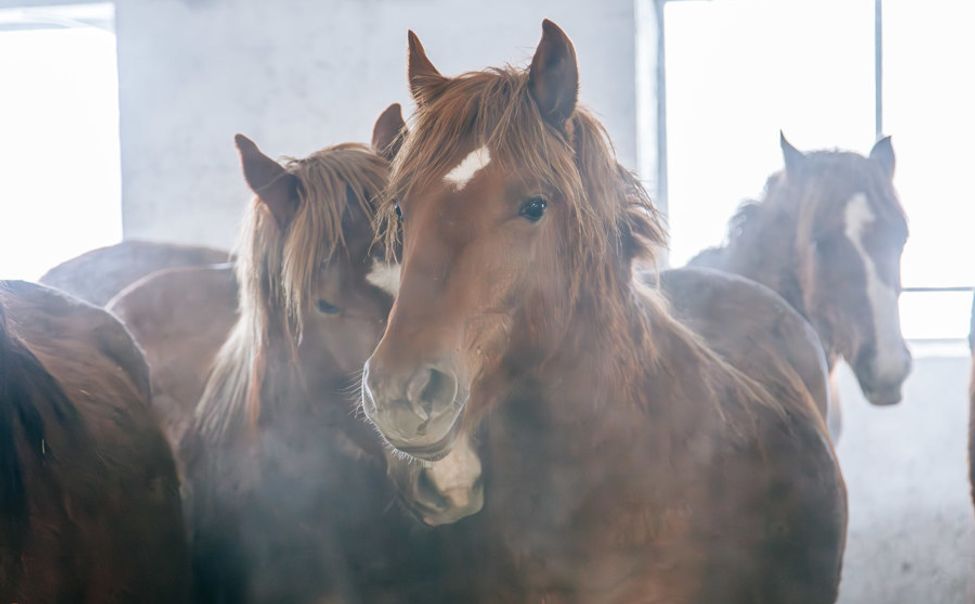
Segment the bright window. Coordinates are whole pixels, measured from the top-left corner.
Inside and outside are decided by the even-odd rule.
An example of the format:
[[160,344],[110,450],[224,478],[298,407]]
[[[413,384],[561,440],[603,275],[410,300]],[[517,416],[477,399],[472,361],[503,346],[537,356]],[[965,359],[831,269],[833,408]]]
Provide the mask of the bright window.
[[[801,149],[841,148],[867,153],[875,141],[875,0],[720,0],[711,2],[669,1],[665,6],[668,195],[673,265],[682,265],[699,250],[722,242],[728,219],[742,200],[758,198],[768,175],[782,167],[778,129]],[[903,258],[903,279],[906,288],[958,288],[975,284],[975,180],[975,79],[969,76],[975,45],[970,29],[975,20],[975,2],[887,0],[882,4],[883,130],[892,135],[898,160],[895,182],[910,220],[911,237]],[[971,293],[964,291],[907,291],[902,297],[902,324],[907,338],[957,338],[967,336]]]
[[108,4],[0,11],[0,81],[4,82],[0,102],[0,269],[0,278],[35,279],[54,264],[92,248],[121,240],[120,165],[115,35],[111,30],[112,6]]

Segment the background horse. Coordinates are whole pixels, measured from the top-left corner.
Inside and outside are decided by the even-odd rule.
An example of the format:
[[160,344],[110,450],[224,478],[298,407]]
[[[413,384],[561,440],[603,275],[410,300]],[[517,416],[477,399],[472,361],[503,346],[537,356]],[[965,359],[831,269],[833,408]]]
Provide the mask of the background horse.
[[171,453],[150,409],[148,371],[140,352],[125,329],[107,313],[39,285],[0,281],[0,537],[0,602],[185,602],[189,591],[189,562],[179,498],[177,477]]
[[154,272],[168,268],[198,266],[222,263],[229,259],[228,252],[206,247],[135,240],[129,240],[118,244],[93,250],[60,264],[46,272],[40,279],[41,283],[59,289],[96,306],[104,306],[116,295],[129,285]]
[[[438,544],[414,520],[395,509],[395,493],[386,476],[386,452],[379,438],[356,413],[355,386],[358,370],[380,335],[392,298],[381,286],[387,281],[381,248],[372,249],[373,198],[386,184],[388,165],[385,158],[361,145],[338,145],[282,166],[262,154],[248,139],[237,137],[245,178],[257,196],[242,230],[237,267],[179,269],[157,273],[123,293],[111,306],[134,330],[153,364],[153,383],[167,404],[171,435],[178,440],[188,482],[199,598],[204,601],[302,601],[382,602],[437,601],[444,565],[437,561]],[[374,147],[383,153],[393,153],[403,121],[397,104],[382,115],[375,128]]]
[[786,170],[770,176],[762,200],[744,205],[732,220],[726,246],[707,250],[691,261],[691,265],[708,266],[743,275],[777,291],[813,325],[823,342],[831,368],[840,357],[850,364],[868,401],[879,406],[900,402],[902,385],[911,369],[911,356],[901,333],[898,303],[900,288],[900,257],[908,235],[906,219],[892,183],[895,159],[889,136],[879,140],[867,158],[851,152],[821,151],[804,154],[790,145],[783,135],[781,142]]
[[652,260],[652,249],[663,242],[662,228],[642,186],[616,162],[603,129],[589,112],[576,107],[578,73],[572,43],[548,20],[529,70],[495,69],[450,79],[439,74],[411,34],[410,86],[419,109],[395,163],[383,216],[389,240],[395,241],[402,220],[401,284],[385,333],[363,372],[363,409],[393,446],[428,461],[442,458],[483,420],[487,471],[481,559],[497,573],[493,593],[481,594],[486,602],[834,602],[837,593],[845,530],[845,490],[823,423],[801,384],[782,362],[768,368],[767,390],[728,364],[668,312],[665,305],[632,278],[634,258]]

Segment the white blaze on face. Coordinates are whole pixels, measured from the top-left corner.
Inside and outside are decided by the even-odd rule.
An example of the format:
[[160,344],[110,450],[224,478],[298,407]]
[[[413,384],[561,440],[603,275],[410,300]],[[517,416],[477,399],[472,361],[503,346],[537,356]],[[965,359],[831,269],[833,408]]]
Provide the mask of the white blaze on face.
[[385,291],[395,298],[397,296],[400,282],[400,266],[398,263],[392,264],[374,259],[372,267],[366,278],[369,283]]
[[453,185],[458,190],[462,190],[474,176],[478,172],[487,166],[491,160],[490,152],[486,146],[482,146],[473,151],[466,157],[444,177],[445,181]]
[[426,464],[426,472],[439,493],[456,508],[464,508],[476,503],[471,499],[477,495],[477,484],[481,476],[482,468],[479,457],[472,447],[468,437],[464,435],[457,438],[449,454],[440,460]]
[[866,250],[863,239],[866,228],[877,219],[865,194],[859,192],[847,202],[845,212],[845,234],[855,248],[863,263],[866,276],[866,288],[872,316],[875,336],[876,356],[874,363],[874,371],[878,380],[882,380],[886,377],[896,379],[902,375],[905,369],[905,359],[902,351],[904,346],[900,327],[898,297],[894,288],[886,284],[880,279],[875,262]]

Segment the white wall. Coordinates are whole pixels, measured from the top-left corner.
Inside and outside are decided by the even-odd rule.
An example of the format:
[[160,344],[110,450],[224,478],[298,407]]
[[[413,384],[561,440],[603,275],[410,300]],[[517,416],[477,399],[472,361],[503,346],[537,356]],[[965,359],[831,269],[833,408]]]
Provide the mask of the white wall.
[[648,0],[496,0],[492,2],[437,0],[121,0],[117,1],[124,220],[125,236],[230,245],[247,195],[239,174],[232,138],[237,131],[250,135],[269,155],[304,155],[322,146],[349,140],[367,141],[375,117],[391,102],[409,102],[405,81],[406,29],[416,30],[431,58],[443,73],[452,74],[504,63],[527,64],[541,34],[541,20],[547,16],[561,25],[575,42],[580,63],[582,100],[602,116],[624,165],[637,169],[638,102],[646,103],[646,91],[637,92],[637,5]]
[[850,369],[841,366],[840,393],[843,410],[843,430],[837,450],[849,494],[849,524],[839,604],[969,604],[975,601],[975,522],[970,495],[967,458],[968,386],[971,361],[961,342],[949,349],[917,343],[911,347],[915,355],[914,370],[905,385],[903,402],[893,407],[873,407],[864,400]]

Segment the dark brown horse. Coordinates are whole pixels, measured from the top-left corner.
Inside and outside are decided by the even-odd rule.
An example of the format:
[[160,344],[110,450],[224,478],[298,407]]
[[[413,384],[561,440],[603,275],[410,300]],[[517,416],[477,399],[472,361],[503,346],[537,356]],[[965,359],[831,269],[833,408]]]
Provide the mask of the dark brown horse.
[[419,110],[395,163],[383,216],[390,242],[402,228],[401,283],[383,338],[364,368],[364,410],[392,445],[419,458],[439,460],[483,424],[482,452],[487,470],[479,558],[496,579],[481,602],[761,602],[826,603],[836,599],[845,533],[845,491],[824,424],[801,383],[784,361],[766,369],[766,388],[728,364],[668,312],[666,304],[631,277],[635,258],[652,260],[652,249],[663,242],[662,228],[641,184],[617,164],[603,129],[588,111],[576,106],[578,75],[572,43],[548,21],[529,70],[495,69],[448,79],[437,72],[411,34],[410,85]]
[[[262,154],[248,139],[237,137],[245,178],[257,197],[244,224],[235,268],[196,268],[160,272],[125,292],[111,307],[132,327],[153,364],[153,384],[166,407],[172,437],[178,438],[187,480],[198,600],[210,602],[435,602],[448,587],[435,536],[395,507],[396,494],[387,477],[386,449],[372,428],[357,413],[356,388],[359,369],[380,336],[393,297],[383,287],[390,281],[381,248],[373,248],[374,197],[386,185],[388,161],[363,145],[343,144],[281,165]],[[403,121],[395,105],[377,123],[374,147],[384,153],[393,153]]]
[[158,270],[179,267],[201,266],[226,262],[230,256],[227,252],[207,247],[135,240],[130,240],[118,244],[93,250],[60,264],[46,272],[40,279],[41,283],[59,289],[96,306],[104,306],[116,295],[129,285]]
[[189,586],[189,562],[179,498],[179,486],[171,452],[150,409],[148,372],[143,357],[124,327],[108,313],[40,285],[0,281],[0,602],[185,603]]
[[727,245],[701,253],[691,264],[716,268],[743,275],[775,290],[811,322],[824,344],[831,369],[840,357],[850,364],[868,401],[878,405],[894,404],[901,400],[901,386],[911,369],[911,356],[901,334],[898,304],[900,289],[900,258],[908,233],[905,216],[892,183],[895,159],[889,136],[878,141],[867,158],[851,152],[829,151],[802,153],[782,137],[781,144],[785,159],[785,170],[770,177],[762,200],[744,205],[731,223]]

